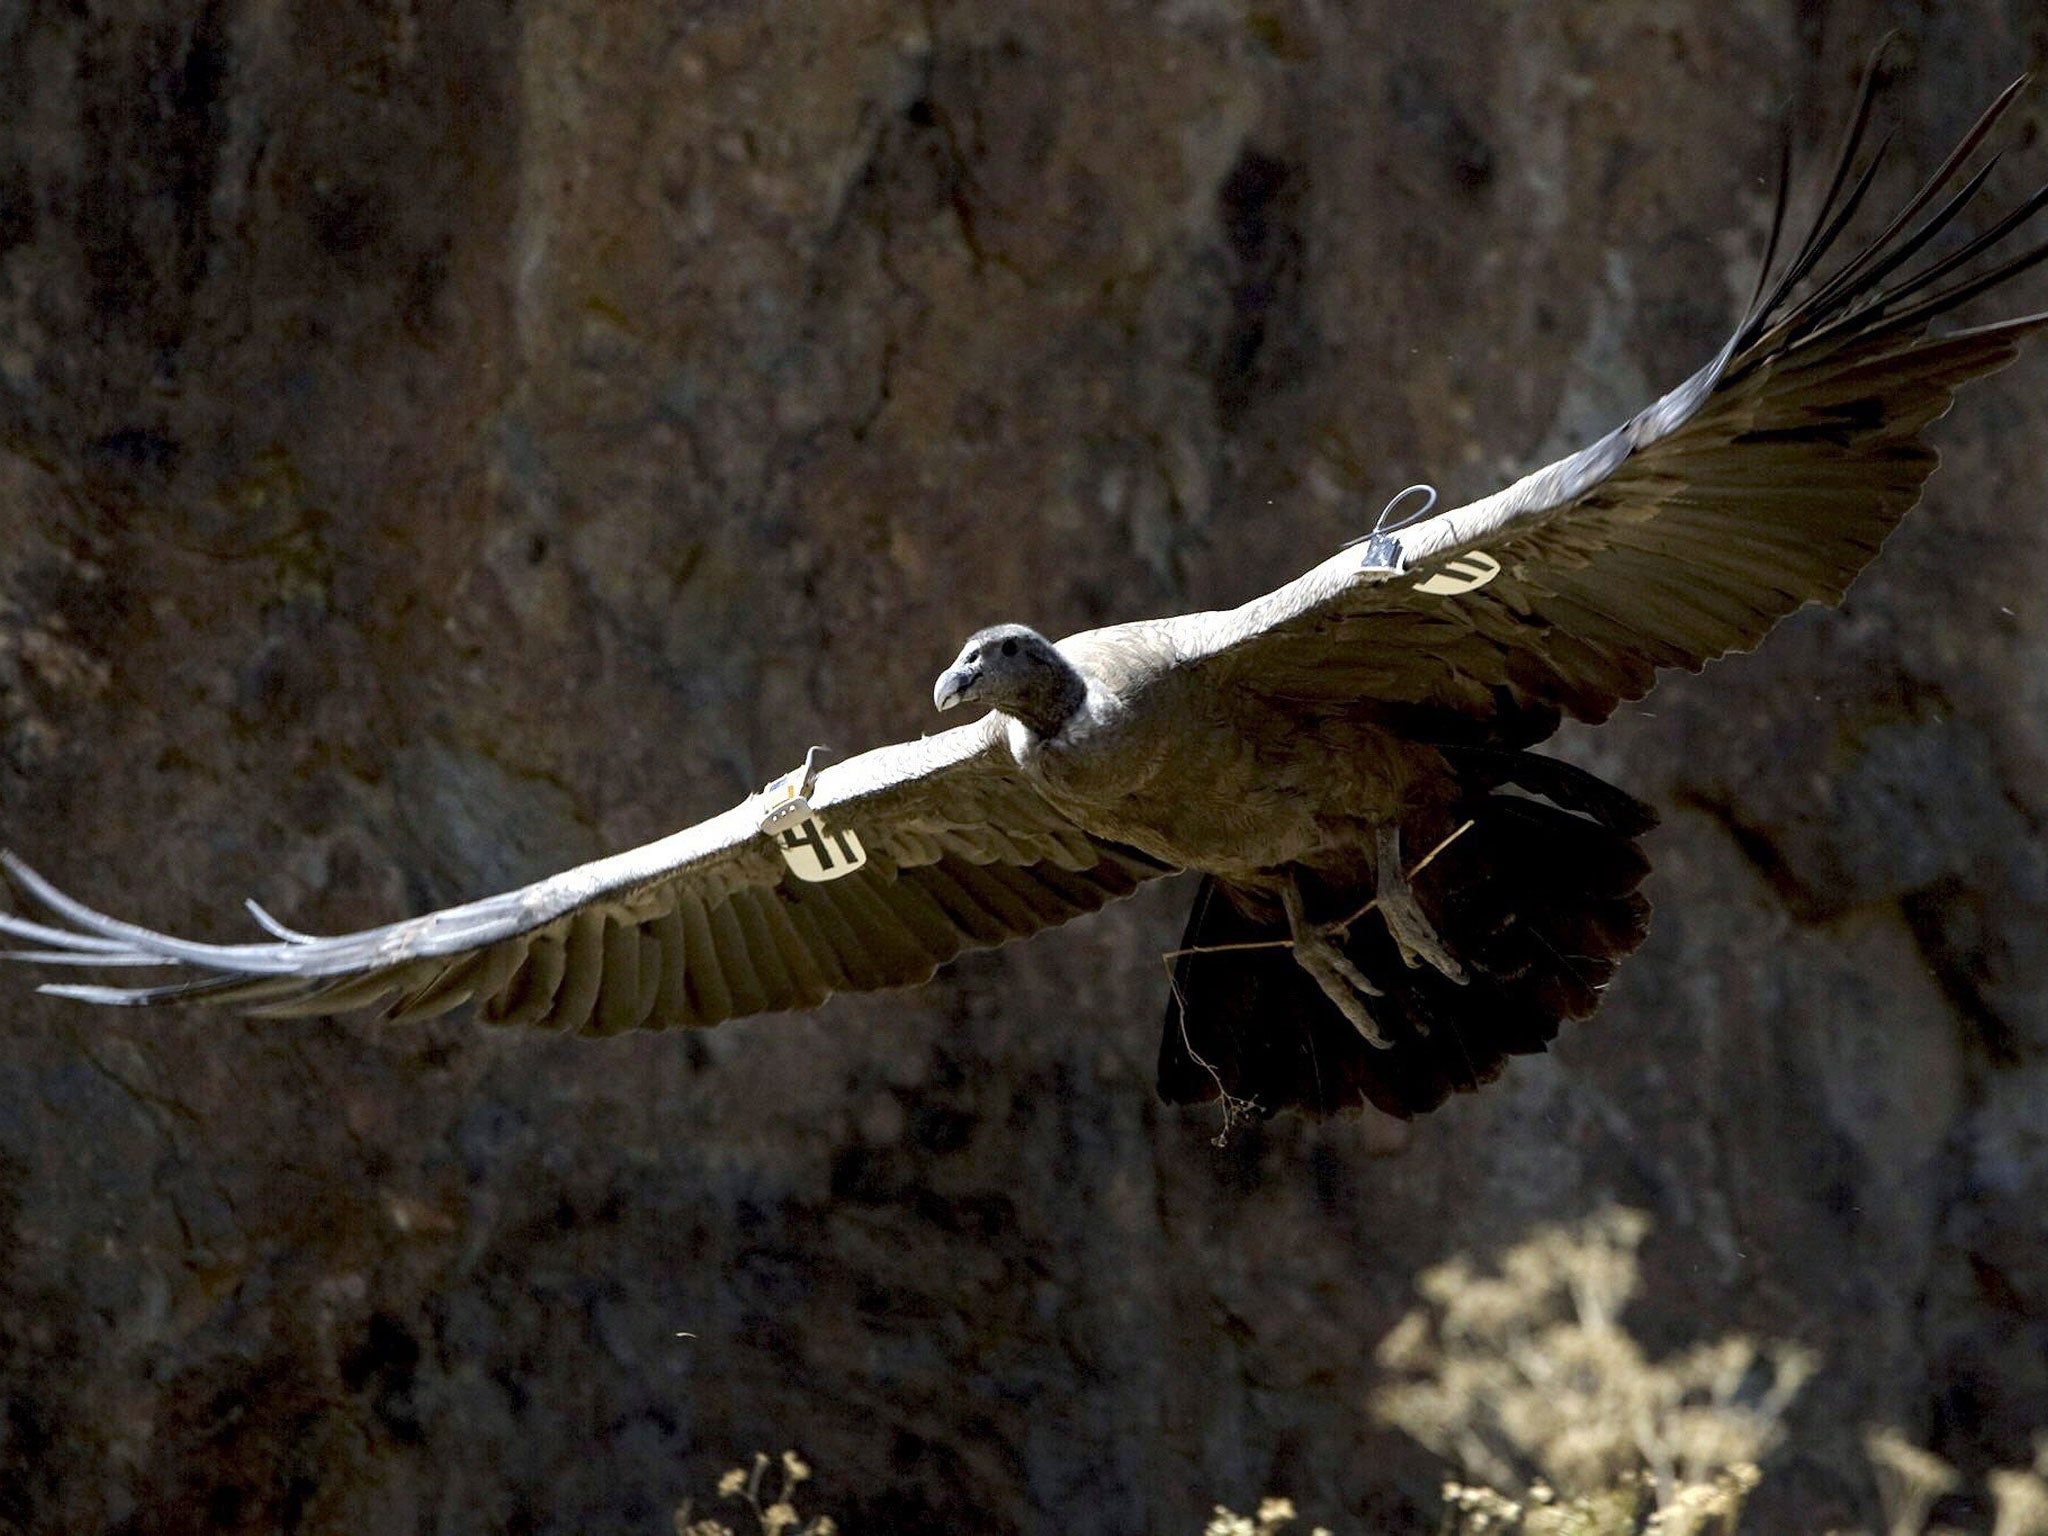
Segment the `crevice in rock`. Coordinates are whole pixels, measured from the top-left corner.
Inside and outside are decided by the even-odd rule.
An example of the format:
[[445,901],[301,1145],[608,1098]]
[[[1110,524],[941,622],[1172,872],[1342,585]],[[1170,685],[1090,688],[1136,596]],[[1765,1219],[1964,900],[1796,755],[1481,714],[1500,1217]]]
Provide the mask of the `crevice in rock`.
[[2021,1063],[2020,1034],[1986,996],[1987,973],[1981,942],[1981,922],[1970,921],[1967,942],[1959,942],[1955,919],[1969,898],[1961,882],[1951,880],[1901,897],[1900,909],[1920,953],[1950,1007],[1971,1030],[1994,1066],[2011,1067]]
[[82,78],[93,83],[83,108],[94,163],[78,218],[95,308],[111,329],[128,330],[154,354],[168,354],[181,345],[204,270],[216,171],[229,126],[228,103],[235,68],[226,7],[213,2],[186,27],[173,23],[108,29],[103,46],[83,60]]
[[1800,925],[1813,926],[1838,913],[1798,877],[1767,830],[1745,817],[1734,803],[1708,794],[1696,788],[1681,788],[1674,794],[1678,805],[1701,812],[1716,823]]
[[1431,67],[1411,60],[1392,69],[1388,81],[1389,102],[1398,121],[1428,142],[1447,179],[1461,192],[1472,196],[1482,192],[1496,179],[1496,156],[1491,144],[1460,109],[1452,92]]
[[1212,387],[1218,415],[1226,431],[1236,424],[1260,395],[1274,391],[1295,369],[1301,349],[1291,343],[1300,323],[1300,295],[1305,244],[1301,226],[1304,167],[1249,145],[1244,148],[1218,191],[1217,214],[1228,255],[1227,314],[1212,363]]

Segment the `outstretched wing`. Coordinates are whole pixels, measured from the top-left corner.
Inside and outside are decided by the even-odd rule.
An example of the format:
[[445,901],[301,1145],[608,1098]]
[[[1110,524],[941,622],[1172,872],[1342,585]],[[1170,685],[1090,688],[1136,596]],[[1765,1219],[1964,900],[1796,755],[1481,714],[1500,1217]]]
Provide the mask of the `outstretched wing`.
[[999,944],[1096,909],[1167,869],[1138,852],[1093,840],[1057,813],[1021,778],[993,717],[935,736],[870,752],[820,772],[803,802],[753,797],[723,814],[646,846],[581,866],[519,890],[363,932],[324,938],[291,933],[263,917],[274,941],[230,946],[186,941],[109,918],[65,895],[8,854],[6,872],[63,927],[0,913],[0,932],[38,947],[6,958],[91,968],[174,967],[179,978],[156,986],[46,985],[41,990],[90,1002],[132,1005],[197,999],[267,1016],[324,1014],[383,1004],[393,1018],[427,1018],[472,1001],[485,1021],[597,1034],[718,1022],[731,1017],[816,1006],[832,993],[920,983],[960,950]]
[[1714,657],[1755,646],[1778,621],[1807,602],[1836,602],[1918,496],[1938,457],[1920,436],[1963,383],[2002,368],[2048,312],[1930,338],[1929,320],[2048,257],[2048,245],[2021,250],[1980,271],[1980,259],[2048,204],[2044,187],[1976,239],[1899,277],[1981,189],[1992,166],[1963,170],[2026,82],[2006,90],[1936,173],[1868,246],[1825,271],[1828,257],[1867,193],[1883,153],[1856,171],[1873,92],[1868,80],[1837,169],[1806,238],[1781,272],[1773,272],[1784,190],[1751,309],[1720,353],[1689,380],[1597,442],[1484,499],[1351,546],[1284,586],[1239,608],[1167,620],[1184,663],[1216,669],[1218,684],[1327,705],[1361,701],[1455,712],[1525,744],[1550,733],[1561,713],[1596,722],[1651,688],[1658,668],[1698,669]]

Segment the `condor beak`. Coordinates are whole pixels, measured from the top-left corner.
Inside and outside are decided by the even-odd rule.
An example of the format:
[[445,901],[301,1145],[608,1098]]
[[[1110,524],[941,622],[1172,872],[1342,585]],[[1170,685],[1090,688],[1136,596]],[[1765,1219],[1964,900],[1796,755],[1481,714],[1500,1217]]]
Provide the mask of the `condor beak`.
[[941,713],[974,696],[973,691],[981,678],[980,668],[961,662],[943,673],[936,682],[933,695],[934,705]]

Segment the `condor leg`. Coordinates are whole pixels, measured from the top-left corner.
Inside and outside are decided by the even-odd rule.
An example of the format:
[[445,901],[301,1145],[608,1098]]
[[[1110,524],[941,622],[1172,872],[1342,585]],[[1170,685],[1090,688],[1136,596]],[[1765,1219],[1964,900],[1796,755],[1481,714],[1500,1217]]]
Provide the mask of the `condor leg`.
[[1408,883],[1403,869],[1399,827],[1387,824],[1376,831],[1377,882],[1375,906],[1385,922],[1405,962],[1411,969],[1426,961],[1449,980],[1462,985],[1469,980],[1464,967],[1450,953],[1424,913]]
[[1382,994],[1350,960],[1332,936],[1341,938],[1345,925],[1310,923],[1297,884],[1290,878],[1280,892],[1290,931],[1293,957],[1369,1044],[1384,1049],[1391,1044],[1367,1010],[1364,999]]

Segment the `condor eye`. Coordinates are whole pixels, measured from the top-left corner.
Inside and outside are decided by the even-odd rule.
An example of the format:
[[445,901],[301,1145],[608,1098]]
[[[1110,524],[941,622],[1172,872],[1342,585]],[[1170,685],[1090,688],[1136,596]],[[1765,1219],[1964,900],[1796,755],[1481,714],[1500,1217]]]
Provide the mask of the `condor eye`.
[[1002,652],[1004,656],[1014,656],[1018,648],[1017,640],[1007,639],[1002,644]]

